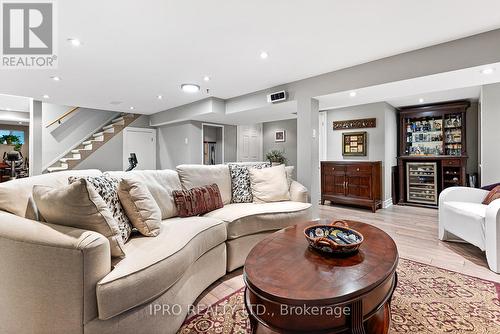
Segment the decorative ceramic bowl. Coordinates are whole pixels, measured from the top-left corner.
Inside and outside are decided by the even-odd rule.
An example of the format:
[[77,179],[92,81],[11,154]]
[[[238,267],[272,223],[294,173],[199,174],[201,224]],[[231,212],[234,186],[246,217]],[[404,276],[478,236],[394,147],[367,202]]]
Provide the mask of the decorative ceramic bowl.
[[329,225],[313,225],[306,228],[305,227],[304,234],[311,247],[319,251],[330,254],[336,254],[343,255],[353,253],[358,250],[364,239],[363,235],[355,230],[351,229],[345,221],[336,221]]

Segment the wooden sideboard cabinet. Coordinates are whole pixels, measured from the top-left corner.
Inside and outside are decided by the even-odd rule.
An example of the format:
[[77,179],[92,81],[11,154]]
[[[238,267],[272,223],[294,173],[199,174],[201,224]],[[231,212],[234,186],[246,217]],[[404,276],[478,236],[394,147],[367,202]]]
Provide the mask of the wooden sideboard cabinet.
[[326,199],[332,203],[347,204],[368,207],[374,212],[378,208],[382,206],[382,188],[381,180],[382,166],[381,161],[321,161],[321,202],[323,205]]

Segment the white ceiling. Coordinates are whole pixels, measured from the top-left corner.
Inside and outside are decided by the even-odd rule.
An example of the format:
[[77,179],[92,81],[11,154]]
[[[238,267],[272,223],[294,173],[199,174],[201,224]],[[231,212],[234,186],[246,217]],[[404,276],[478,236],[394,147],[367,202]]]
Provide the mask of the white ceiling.
[[[320,110],[325,110],[377,102],[385,101],[396,107],[419,104],[419,99],[423,98],[425,103],[441,102],[462,99],[475,99],[479,98],[480,85],[500,82],[500,63],[486,65],[448,72],[433,75],[362,88],[355,90],[357,96],[351,97],[350,95],[351,91],[340,92],[317,97],[320,106]],[[482,74],[481,71],[487,68],[495,69],[492,74]]]
[[20,96],[16,96],[0,94],[0,114],[2,110],[3,111],[12,111],[25,112],[29,112],[29,106],[30,100],[27,98]]
[[224,114],[210,113],[192,117],[191,119],[194,120],[206,122],[219,123],[235,125],[245,125],[259,123],[270,122],[297,118],[297,105],[296,101],[288,101],[275,104],[270,104],[264,107]]
[[[474,100],[478,100],[480,96],[481,86],[474,86],[472,87],[460,88],[442,91],[419,94],[411,96],[402,97],[385,101],[395,107],[412,106],[410,105],[425,104],[459,100],[463,99]],[[423,99],[422,103],[419,99]]]
[[[58,1],[59,23],[59,68],[55,70],[4,70],[0,76],[0,93],[25,96],[41,99],[44,94],[49,94],[51,103],[130,112],[129,106],[135,106],[134,112],[149,114],[212,96],[224,99],[384,57],[495,29],[500,27],[500,1],[494,0],[395,0],[307,1],[277,0],[271,1],[197,0],[153,0],[149,1],[115,0],[88,0],[84,1]],[[190,95],[180,91],[179,86],[188,81],[202,85],[202,92]],[[67,38],[79,38],[83,45],[76,49],[66,42]],[[258,57],[262,50],[269,52],[269,59],[263,60]],[[63,79],[56,83],[49,78],[56,74]],[[206,84],[202,78],[207,74],[213,79]],[[111,105],[110,101],[123,101],[118,105]],[[159,94],[164,95],[162,101],[155,98]],[[210,94],[205,93],[205,88],[210,88]]]

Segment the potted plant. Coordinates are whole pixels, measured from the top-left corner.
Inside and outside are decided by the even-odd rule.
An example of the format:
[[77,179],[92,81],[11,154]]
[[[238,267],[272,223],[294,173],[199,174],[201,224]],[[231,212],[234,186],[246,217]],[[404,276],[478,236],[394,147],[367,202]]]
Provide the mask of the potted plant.
[[285,156],[284,157],[284,152],[279,150],[272,150],[266,154],[266,159],[270,161],[273,166],[275,165],[286,164],[287,160]]
[[11,145],[19,143],[19,137],[14,135],[4,135],[0,137],[0,142],[9,145]]

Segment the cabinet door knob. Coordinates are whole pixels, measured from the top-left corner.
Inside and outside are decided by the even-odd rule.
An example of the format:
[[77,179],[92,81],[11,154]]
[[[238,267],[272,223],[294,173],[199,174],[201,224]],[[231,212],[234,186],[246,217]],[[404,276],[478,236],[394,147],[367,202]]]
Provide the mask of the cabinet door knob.
[[356,171],[360,171],[359,167],[358,169],[357,167]]
[[332,170],[335,170],[335,168],[332,168]]

